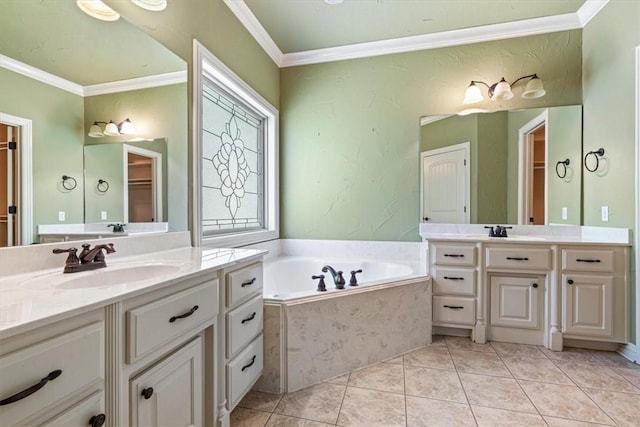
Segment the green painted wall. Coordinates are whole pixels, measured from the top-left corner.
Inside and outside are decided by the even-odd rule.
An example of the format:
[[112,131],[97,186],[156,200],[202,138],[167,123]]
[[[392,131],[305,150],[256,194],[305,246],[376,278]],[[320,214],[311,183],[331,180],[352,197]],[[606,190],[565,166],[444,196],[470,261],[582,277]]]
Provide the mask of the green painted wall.
[[[37,224],[75,223],[83,223],[83,165],[82,152],[83,130],[83,98],[4,69],[0,67],[0,112],[32,120],[33,143],[33,227],[34,235],[27,238],[25,244],[37,242]],[[76,189],[69,191],[62,189],[62,174],[74,177],[78,184]],[[63,222],[58,221],[58,211],[64,211],[67,219]]]
[[[85,176],[85,222],[90,223],[104,222],[101,218],[101,211],[107,212],[107,222],[124,222],[123,152],[122,144],[114,144],[87,145],[84,150]],[[100,178],[109,183],[109,189],[105,192],[98,191],[97,183]]]
[[524,100],[518,97],[518,87],[514,99],[497,105],[491,101],[484,101],[480,107],[500,110],[555,105],[580,104],[582,99],[581,80],[581,30],[506,40],[353,60],[281,69],[281,237],[293,238],[384,240],[418,240],[419,202],[419,116],[460,112],[465,89],[471,79],[498,80],[503,74],[509,79],[535,71],[544,79],[547,96],[533,100]]
[[[146,89],[95,96],[85,98],[84,121],[87,130],[95,120],[104,121],[112,120],[121,121],[128,117],[134,122],[140,135],[149,138],[165,138],[168,156],[166,173],[167,179],[167,188],[168,220],[171,231],[188,230],[188,193],[190,179],[188,161],[188,139],[187,100],[188,96],[186,83]],[[85,143],[124,142],[128,137],[108,137],[96,139],[85,136]]]
[[[640,45],[640,1],[610,1],[583,29],[583,84],[584,152],[605,148],[605,158],[602,162],[602,168],[595,173],[583,172],[584,221],[586,225],[635,228],[635,203],[637,195],[634,190],[635,166],[635,107],[635,47]],[[601,206],[609,206],[609,222],[601,222]],[[638,308],[632,302],[632,337],[635,337],[635,318]],[[631,301],[635,301],[635,286],[632,282]],[[632,266],[631,279],[635,278],[635,266]]]

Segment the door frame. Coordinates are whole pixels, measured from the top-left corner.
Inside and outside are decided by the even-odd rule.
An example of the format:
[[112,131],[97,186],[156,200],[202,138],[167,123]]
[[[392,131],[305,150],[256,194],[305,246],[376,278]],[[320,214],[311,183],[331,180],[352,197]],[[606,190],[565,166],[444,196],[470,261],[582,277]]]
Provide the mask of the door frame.
[[544,223],[548,225],[548,205],[549,181],[547,176],[549,127],[548,124],[548,108],[541,113],[519,128],[518,134],[518,225],[529,225],[530,198],[529,189],[532,178],[532,156],[533,156],[529,142],[529,135],[544,125],[545,127],[545,194],[544,198],[545,204],[545,214]]
[[635,49],[635,140],[636,162],[635,168],[636,174],[636,203],[635,226],[635,240],[633,249],[635,253],[635,313],[636,317],[635,358],[636,363],[640,364],[640,272],[639,268],[640,264],[640,168],[640,44]]
[[32,162],[32,147],[33,131],[32,120],[0,112],[0,122],[19,128],[20,142],[20,177],[19,214],[20,222],[18,240],[18,245],[24,245],[28,243],[32,243],[33,235],[33,195]]
[[128,154],[132,153],[152,158],[152,167],[153,185],[152,189],[154,209],[154,222],[163,222],[163,195],[162,154],[155,151],[134,146],[127,144],[123,144],[123,182],[124,222],[128,224],[129,220],[128,213],[129,201],[128,166]]
[[470,202],[470,194],[471,190],[470,185],[470,164],[471,160],[470,155],[470,141],[457,144],[441,148],[420,152],[420,213],[419,222],[422,222],[425,215],[424,210],[424,176],[425,172],[424,167],[424,159],[429,156],[443,154],[454,151],[464,150],[465,158],[468,163],[465,169],[465,204],[466,208],[465,217],[465,224],[470,224],[470,213],[471,209]]

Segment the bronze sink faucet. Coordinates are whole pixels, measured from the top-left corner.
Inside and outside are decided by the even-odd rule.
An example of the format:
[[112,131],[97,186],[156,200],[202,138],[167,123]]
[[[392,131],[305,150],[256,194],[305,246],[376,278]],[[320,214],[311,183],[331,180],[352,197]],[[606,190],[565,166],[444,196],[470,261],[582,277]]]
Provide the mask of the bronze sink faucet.
[[106,267],[104,250],[107,254],[115,252],[112,242],[108,244],[102,244],[96,245],[92,250],[90,244],[83,244],[81,253],[77,256],[77,248],[72,247],[67,249],[54,249],[53,254],[68,253],[68,256],[65,262],[64,273],[71,273],[91,270]]

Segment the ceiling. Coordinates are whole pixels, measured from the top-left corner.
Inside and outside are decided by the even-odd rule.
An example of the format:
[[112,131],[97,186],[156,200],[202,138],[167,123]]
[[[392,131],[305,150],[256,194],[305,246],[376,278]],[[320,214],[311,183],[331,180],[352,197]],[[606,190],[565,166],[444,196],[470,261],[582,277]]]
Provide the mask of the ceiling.
[[[342,4],[331,5],[322,0],[243,0],[250,10],[283,54],[412,36],[435,33],[577,12],[586,0],[378,0],[344,0]],[[242,0],[230,0],[237,3]]]

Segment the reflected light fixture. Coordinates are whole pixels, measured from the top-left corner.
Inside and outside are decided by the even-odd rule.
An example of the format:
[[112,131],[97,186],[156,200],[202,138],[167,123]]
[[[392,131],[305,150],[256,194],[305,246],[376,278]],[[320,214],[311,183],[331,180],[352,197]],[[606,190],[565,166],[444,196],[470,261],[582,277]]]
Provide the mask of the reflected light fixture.
[[504,101],[513,98],[512,87],[524,79],[529,79],[521,96],[526,99],[536,98],[544,96],[546,92],[544,91],[542,80],[535,74],[520,77],[510,84],[503,78],[498,82],[490,85],[485,82],[472,80],[465,93],[463,104],[472,104],[485,100],[477,83],[484,85],[488,88],[488,95],[491,100],[496,101]]
[[90,16],[97,19],[105,21],[115,21],[119,19],[120,15],[108,6],[101,0],[76,0],[77,6],[84,12]]
[[[95,121],[88,131],[88,136],[94,138],[100,138],[106,136],[133,135],[137,133],[135,126],[131,120],[128,118],[118,124],[111,120],[109,122],[99,121]],[[104,129],[100,127],[100,123],[105,125]]]
[[326,3],[330,5],[337,5],[343,2],[345,0],[324,0],[325,2]]
[[160,11],[164,10],[167,6],[167,0],[131,0],[131,2],[140,7],[147,10],[152,11]]

